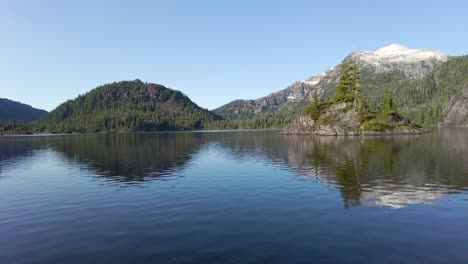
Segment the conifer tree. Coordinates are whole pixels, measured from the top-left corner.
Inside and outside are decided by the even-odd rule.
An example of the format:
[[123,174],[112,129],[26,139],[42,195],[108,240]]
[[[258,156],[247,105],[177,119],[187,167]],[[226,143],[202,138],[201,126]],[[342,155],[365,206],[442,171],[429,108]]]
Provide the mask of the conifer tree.
[[388,89],[385,89],[383,97],[382,105],[381,110],[380,112],[382,116],[387,116],[391,114],[397,113],[397,110],[393,102],[393,97],[391,93]]
[[355,99],[357,95],[360,91],[360,74],[358,66],[355,62],[348,58],[342,63],[340,71],[340,78],[338,84],[336,88],[336,92],[334,98],[334,103],[352,102],[356,103]]
[[319,119],[321,112],[321,107],[320,102],[318,98],[317,90],[315,90],[314,94],[314,98],[312,104],[308,106],[305,110],[305,113],[309,115],[314,121],[317,121]]
[[357,109],[361,122],[367,121],[372,115],[368,105],[365,98],[361,95],[360,94],[357,100],[358,104]]

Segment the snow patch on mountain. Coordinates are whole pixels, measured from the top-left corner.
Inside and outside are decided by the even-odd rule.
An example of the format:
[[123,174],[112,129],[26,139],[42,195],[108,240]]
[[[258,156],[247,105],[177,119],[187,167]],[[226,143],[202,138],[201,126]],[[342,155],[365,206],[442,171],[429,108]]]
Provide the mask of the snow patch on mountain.
[[433,49],[411,49],[401,45],[397,44],[392,44],[373,51],[364,51],[359,54],[363,59],[373,63],[377,61],[387,60],[387,61],[396,63],[397,62],[419,62],[430,59],[434,59],[446,61],[449,56],[440,52],[440,51]]
[[371,51],[364,51],[362,50],[354,52],[347,57],[357,60],[361,67],[370,66],[374,68],[376,72],[384,72],[394,70],[398,70],[404,73],[408,77],[414,79],[419,79],[423,77],[437,65],[448,60],[450,56],[434,49],[413,49],[397,44],[393,44]]

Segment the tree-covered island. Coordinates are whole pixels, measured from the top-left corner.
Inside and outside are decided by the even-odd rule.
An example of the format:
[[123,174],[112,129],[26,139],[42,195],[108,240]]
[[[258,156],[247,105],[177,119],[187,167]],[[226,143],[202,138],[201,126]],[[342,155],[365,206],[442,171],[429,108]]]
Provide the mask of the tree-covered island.
[[325,100],[320,100],[316,90],[312,103],[304,110],[303,114],[289,124],[282,132],[285,134],[305,134],[328,135],[350,135],[373,134],[419,134],[425,132],[421,127],[413,123],[408,119],[399,114],[393,102],[392,94],[387,88],[382,96],[382,103],[379,111],[375,112],[370,111],[365,98],[361,92],[360,70],[356,62],[350,59],[346,59],[343,63],[340,70],[340,78],[337,85],[335,94],[332,98]]

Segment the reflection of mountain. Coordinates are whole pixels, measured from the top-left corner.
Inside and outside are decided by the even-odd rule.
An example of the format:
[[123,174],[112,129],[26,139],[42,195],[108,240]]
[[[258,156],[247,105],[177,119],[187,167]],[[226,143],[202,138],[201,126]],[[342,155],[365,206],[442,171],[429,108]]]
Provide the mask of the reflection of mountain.
[[24,159],[33,156],[34,152],[45,148],[45,137],[9,137],[1,138],[0,136],[0,174],[2,173],[4,166],[6,166],[10,163],[14,162],[20,159]]
[[135,134],[96,135],[88,136],[65,136],[50,142],[50,146],[55,150],[65,154],[69,158],[85,164],[101,175],[108,176],[120,176],[117,178],[125,181],[142,180],[146,177],[160,176],[164,175],[184,166],[191,156],[202,144],[202,140],[199,134],[186,133],[148,134]]
[[365,138],[347,137],[283,136],[273,131],[202,133],[121,134],[105,135],[34,137],[0,139],[0,174],[4,165],[35,154],[35,150],[52,149],[60,153],[72,162],[76,162],[113,181],[140,181],[170,174],[186,167],[188,163],[201,148],[208,151],[213,142],[234,159],[251,159],[288,168],[296,174],[312,178],[332,189],[340,192],[345,207],[364,205],[402,207],[408,204],[429,203],[433,200],[449,193],[455,193],[468,187],[468,130],[460,129],[442,129],[420,136],[372,137]]

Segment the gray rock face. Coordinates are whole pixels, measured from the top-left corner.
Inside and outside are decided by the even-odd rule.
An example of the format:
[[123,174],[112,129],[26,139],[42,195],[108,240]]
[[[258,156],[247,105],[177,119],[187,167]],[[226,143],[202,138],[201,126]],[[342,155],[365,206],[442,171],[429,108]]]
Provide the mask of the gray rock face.
[[452,97],[448,105],[444,111],[443,115],[443,119],[439,126],[448,127],[468,127],[468,83],[465,83],[462,92]]
[[250,118],[265,112],[269,112],[273,111],[278,112],[286,109],[290,110],[296,105],[294,104],[301,102],[309,94],[313,87],[311,83],[304,81],[299,81],[293,83],[283,90],[276,92],[264,97],[259,98],[255,100],[241,100],[241,99],[233,101],[214,110],[215,113],[227,119],[237,119]]
[[334,105],[329,108],[327,112],[320,117],[318,122],[316,124],[308,115],[302,115],[289,124],[287,128],[282,131],[282,134],[310,134],[327,136],[346,135],[355,135],[359,134],[361,123],[360,125],[359,116],[357,112],[351,109],[349,111],[350,104],[342,103],[343,104]]
[[313,127],[314,129],[315,124],[314,120],[312,120],[309,116],[305,115],[301,115],[290,123],[287,128],[288,129],[285,129],[280,132],[282,134],[293,134],[297,135],[308,134],[313,134],[314,132]]

